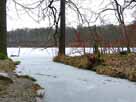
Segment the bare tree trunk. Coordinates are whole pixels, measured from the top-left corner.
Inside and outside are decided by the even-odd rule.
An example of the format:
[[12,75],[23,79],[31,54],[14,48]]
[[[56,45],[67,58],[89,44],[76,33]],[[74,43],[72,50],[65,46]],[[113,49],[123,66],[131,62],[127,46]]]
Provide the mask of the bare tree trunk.
[[6,0],[0,0],[0,52],[6,55],[7,55],[7,33],[6,20]]
[[94,42],[95,40],[94,45],[94,52],[92,52],[96,54],[100,53],[99,50],[99,44],[97,36],[98,38],[97,29],[96,25],[93,27],[95,27],[94,30],[95,34],[94,35]]
[[[124,12],[125,8],[120,5],[118,0],[114,0],[115,4],[116,11],[117,15],[116,15],[119,22],[120,23],[123,36],[124,39],[125,37],[125,39],[127,42],[126,41],[127,45],[126,43],[127,51],[130,52],[130,46],[129,42],[130,44],[129,40],[126,27],[124,20]],[[122,49],[123,51],[123,48]]]
[[60,30],[59,43],[59,50],[58,54],[61,55],[65,55],[65,0],[60,0]]
[[125,37],[125,38],[127,42],[126,43],[127,51],[130,52],[130,44],[128,36],[126,27],[124,23],[122,23],[121,26],[122,32]]

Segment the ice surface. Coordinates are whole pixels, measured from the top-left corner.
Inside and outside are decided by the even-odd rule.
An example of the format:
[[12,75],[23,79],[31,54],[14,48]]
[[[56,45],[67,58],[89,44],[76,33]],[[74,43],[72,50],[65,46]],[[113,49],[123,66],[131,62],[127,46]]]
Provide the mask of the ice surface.
[[[77,69],[73,67],[66,65],[53,62],[52,61],[52,57],[56,54],[57,50],[58,49],[52,48],[54,49],[46,49],[38,48],[40,49],[26,48],[21,48],[21,52],[20,57],[15,57],[12,59],[16,60],[20,60],[21,62],[16,71],[17,73],[22,74],[26,74],[30,75],[38,80],[38,82],[41,86],[45,88],[45,96],[43,102],[136,102],[136,83],[125,80],[113,78],[107,76],[101,75],[99,75],[94,72],[89,71],[85,70]],[[18,49],[16,48],[8,48],[9,56],[12,54],[16,54]],[[72,49],[68,48],[67,53],[71,53]]]

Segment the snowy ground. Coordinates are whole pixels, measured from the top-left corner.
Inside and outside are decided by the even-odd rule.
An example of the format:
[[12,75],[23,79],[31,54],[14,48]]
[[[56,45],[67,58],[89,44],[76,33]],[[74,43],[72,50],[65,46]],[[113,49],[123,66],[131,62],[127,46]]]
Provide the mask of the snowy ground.
[[[18,67],[17,72],[22,74],[26,74],[30,75],[38,80],[38,82],[41,86],[45,88],[46,93],[43,102],[136,102],[136,83],[130,82],[126,80],[112,78],[110,77],[99,75],[93,72],[84,70],[77,69],[70,66],[52,62],[52,58],[56,53],[57,51],[54,47],[55,51],[52,49],[47,49],[45,50],[41,48],[42,49],[31,49],[23,48],[25,49],[21,49],[21,52],[20,57],[12,58],[15,60],[19,60],[22,62],[21,63]],[[19,49],[13,48],[15,49],[12,48],[8,49],[9,55],[16,54],[18,50]]]

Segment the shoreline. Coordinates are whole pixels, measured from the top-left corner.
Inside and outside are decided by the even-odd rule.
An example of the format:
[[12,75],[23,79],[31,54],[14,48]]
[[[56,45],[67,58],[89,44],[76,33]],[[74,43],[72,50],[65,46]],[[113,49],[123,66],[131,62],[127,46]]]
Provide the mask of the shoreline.
[[127,55],[112,54],[108,54],[101,57],[102,61],[103,59],[102,63],[99,63],[95,62],[97,63],[90,62],[89,58],[88,60],[88,55],[74,56],[58,56],[54,57],[53,61],[55,62],[64,64],[72,66],[76,68],[83,69],[90,71],[93,71],[97,73],[98,74],[103,75],[107,75],[111,77],[114,77],[124,79],[129,79],[127,80],[136,82],[136,55],[135,53],[131,53]]
[[6,60],[0,60],[0,102],[38,102],[37,99],[42,97],[39,97],[37,91],[41,89],[42,89],[39,85],[34,82],[37,81],[32,78],[28,76],[21,76],[16,74],[18,73],[13,72],[16,68],[15,63],[13,61],[9,60],[10,61]]

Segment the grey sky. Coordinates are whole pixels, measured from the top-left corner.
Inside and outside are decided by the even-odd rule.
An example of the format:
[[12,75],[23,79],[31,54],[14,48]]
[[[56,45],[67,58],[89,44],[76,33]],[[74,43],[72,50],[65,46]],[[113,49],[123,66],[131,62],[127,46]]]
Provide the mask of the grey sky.
[[[33,20],[23,11],[18,11],[19,15],[19,16],[17,15],[14,3],[10,0],[9,0],[7,6],[8,4],[7,21],[7,26],[8,24],[7,29],[9,30],[7,31],[12,30],[19,28],[33,28],[46,27],[50,24],[48,24],[48,19],[45,19],[45,21],[40,21],[42,22],[38,23]],[[98,11],[105,6],[106,2],[107,4],[109,0],[105,0],[105,3],[102,3],[103,0],[74,0],[77,5],[82,8],[84,9],[80,11],[89,19],[91,18],[92,22],[95,18],[95,16],[92,17],[92,15],[91,11],[95,11],[94,12]],[[79,24],[79,22],[77,18],[77,16],[74,12],[69,9],[66,11],[67,15],[67,26],[74,26],[74,27]],[[110,12],[106,12],[104,15],[106,14],[107,15],[104,19],[106,24],[111,23],[116,24],[117,22],[115,16],[113,14],[115,13]],[[128,10],[126,14],[125,15],[126,23],[130,23],[133,19],[131,15],[132,10]],[[100,24],[100,23],[99,19],[97,22],[93,23],[91,23],[91,25],[96,24]],[[26,1],[26,3],[27,3],[32,0],[20,0],[22,1]],[[123,0],[119,0],[121,1]]]

